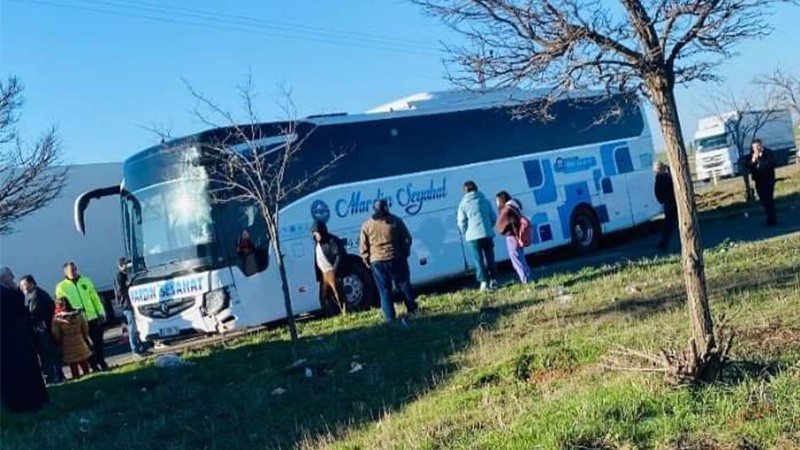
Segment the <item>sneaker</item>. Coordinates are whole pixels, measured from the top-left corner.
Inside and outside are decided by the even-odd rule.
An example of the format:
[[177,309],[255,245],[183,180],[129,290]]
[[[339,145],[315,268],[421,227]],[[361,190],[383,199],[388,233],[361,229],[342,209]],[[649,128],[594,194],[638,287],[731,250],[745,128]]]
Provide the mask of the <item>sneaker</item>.
[[496,289],[498,288],[498,284],[497,280],[493,279],[492,278],[489,282],[489,289]]
[[489,286],[487,282],[481,282],[480,285],[480,291],[487,291],[489,288]]

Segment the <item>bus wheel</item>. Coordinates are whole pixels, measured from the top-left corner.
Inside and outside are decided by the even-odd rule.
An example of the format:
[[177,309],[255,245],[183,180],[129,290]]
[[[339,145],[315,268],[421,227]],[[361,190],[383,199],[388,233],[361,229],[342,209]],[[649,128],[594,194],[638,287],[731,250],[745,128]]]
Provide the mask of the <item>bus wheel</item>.
[[350,262],[352,269],[352,274],[342,278],[342,287],[346,299],[348,312],[364,310],[373,306],[376,297],[374,281],[371,273],[357,257],[351,257]]
[[598,220],[589,207],[583,206],[576,209],[572,216],[571,225],[571,234],[572,246],[578,254],[585,254],[594,251],[598,246],[601,233],[601,229]]

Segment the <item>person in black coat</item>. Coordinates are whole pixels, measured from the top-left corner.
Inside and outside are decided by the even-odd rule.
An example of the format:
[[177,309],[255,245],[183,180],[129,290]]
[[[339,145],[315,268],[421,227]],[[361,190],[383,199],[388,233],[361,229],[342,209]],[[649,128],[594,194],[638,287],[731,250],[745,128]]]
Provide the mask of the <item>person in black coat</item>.
[[[320,299],[324,311],[329,314],[337,308],[342,314],[346,313],[347,303],[342,287],[341,279],[350,273],[346,250],[340,238],[328,232],[326,224],[320,221],[314,221],[311,230],[312,236],[315,242],[314,267],[316,279],[320,284]],[[331,296],[335,301],[337,306],[330,305]]]
[[59,351],[53,339],[51,331],[53,318],[55,314],[55,304],[51,296],[38,286],[33,276],[25,275],[20,280],[20,289],[24,295],[30,315],[32,327],[35,339],[35,345],[45,377],[46,383],[59,383],[65,380]]
[[757,192],[767,217],[765,224],[767,226],[773,226],[777,225],[776,212],[774,202],[775,170],[775,161],[772,151],[765,147],[760,139],[755,139],[752,143],[752,151],[747,166],[755,183]]
[[49,400],[39,363],[34,347],[30,317],[26,308],[23,294],[15,286],[13,273],[6,267],[1,267],[0,272],[0,405],[2,409],[12,413],[39,411]]
[[677,206],[675,198],[673,183],[669,166],[657,161],[652,168],[656,174],[655,183],[655,196],[657,200],[663,207],[665,217],[661,232],[661,237],[658,244],[658,248],[663,251],[667,249],[672,234],[678,223]]

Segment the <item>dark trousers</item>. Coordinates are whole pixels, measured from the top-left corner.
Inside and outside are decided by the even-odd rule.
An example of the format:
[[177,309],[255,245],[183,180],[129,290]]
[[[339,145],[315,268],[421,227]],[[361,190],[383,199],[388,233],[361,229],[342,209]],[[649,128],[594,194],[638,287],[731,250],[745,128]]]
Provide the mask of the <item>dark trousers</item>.
[[[70,363],[69,366],[71,374],[73,381],[79,378],[83,375],[89,375],[89,365],[87,361],[82,361],[77,363]],[[82,370],[82,375],[81,373]]]
[[378,290],[385,319],[388,323],[392,321],[396,318],[396,314],[392,299],[392,284],[396,285],[398,289],[402,294],[404,303],[409,313],[414,313],[417,309],[414,292],[410,280],[410,273],[408,264],[406,258],[397,258],[387,261],[379,261],[371,263],[371,268]]
[[47,329],[34,331],[36,350],[40,361],[43,374],[47,383],[56,383],[64,380],[60,352],[55,344],[52,336]]
[[479,282],[487,282],[496,279],[496,268],[494,252],[494,242],[492,238],[483,238],[467,242],[471,254],[476,267],[476,277]]
[[776,212],[774,202],[774,181],[756,182],[756,190],[767,217],[767,225],[773,225],[777,223],[776,216]]
[[104,344],[103,335],[104,329],[99,319],[96,319],[88,321],[88,331],[89,337],[92,342],[92,358],[89,360],[93,370],[105,369],[109,368],[104,358]]
[[670,206],[664,205],[664,212],[665,216],[661,231],[661,237],[658,245],[660,249],[664,250],[668,247],[672,234],[678,225],[678,221],[677,206]]

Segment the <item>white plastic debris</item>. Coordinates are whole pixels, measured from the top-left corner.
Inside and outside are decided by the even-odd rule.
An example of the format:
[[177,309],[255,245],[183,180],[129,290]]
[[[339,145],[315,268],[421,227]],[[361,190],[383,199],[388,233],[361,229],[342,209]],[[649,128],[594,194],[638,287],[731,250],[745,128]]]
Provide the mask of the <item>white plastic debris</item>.
[[561,305],[566,305],[571,304],[574,298],[572,295],[568,294],[563,294],[565,295],[561,295],[556,298],[557,303]]
[[356,373],[362,370],[363,370],[363,365],[355,361],[351,362],[351,367],[349,371],[350,374]]
[[160,368],[168,368],[188,366],[194,364],[184,360],[179,356],[173,353],[166,354],[160,355],[156,357],[154,365]]
[[279,387],[272,391],[271,395],[276,396],[282,395],[286,393],[287,391],[286,389]]

